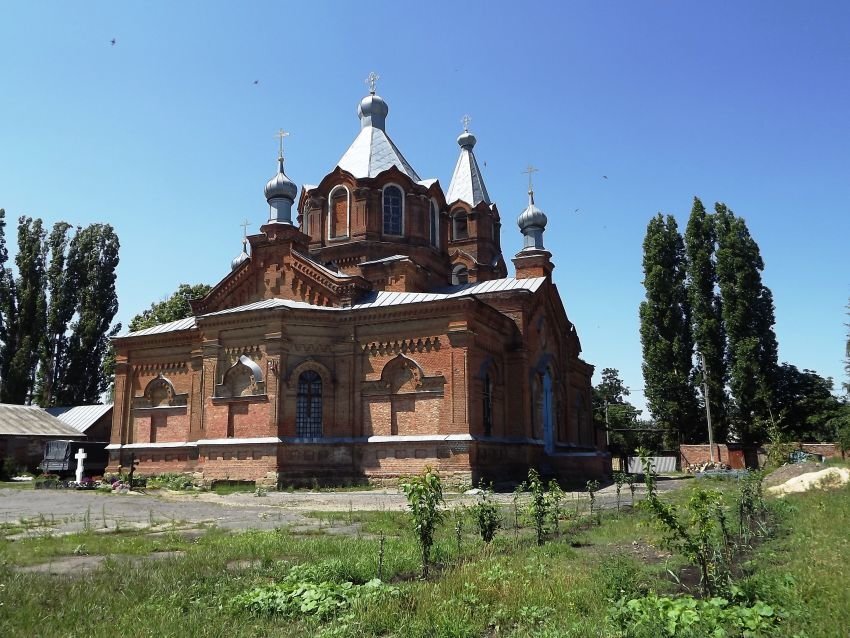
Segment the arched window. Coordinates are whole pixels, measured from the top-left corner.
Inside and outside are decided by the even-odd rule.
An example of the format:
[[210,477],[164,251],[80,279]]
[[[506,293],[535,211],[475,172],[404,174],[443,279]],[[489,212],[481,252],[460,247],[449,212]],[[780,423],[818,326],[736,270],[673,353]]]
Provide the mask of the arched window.
[[467,215],[465,211],[461,210],[457,210],[453,213],[452,220],[452,238],[456,240],[468,239],[468,232]]
[[491,377],[489,373],[484,376],[483,383],[483,403],[482,408],[484,436],[492,436],[493,406],[493,385]]
[[456,265],[452,272],[452,285],[458,285],[467,284],[469,281],[468,271],[466,267],[461,264]]
[[439,211],[435,201],[431,199],[430,206],[429,223],[430,245],[433,247],[439,247]]
[[403,233],[403,194],[400,188],[390,184],[383,189],[383,234],[401,236]]
[[338,186],[330,193],[329,202],[328,238],[348,237],[348,232],[349,217],[349,191],[343,186]]
[[316,371],[307,370],[299,376],[296,406],[296,436],[300,438],[318,438],[322,436],[322,379]]

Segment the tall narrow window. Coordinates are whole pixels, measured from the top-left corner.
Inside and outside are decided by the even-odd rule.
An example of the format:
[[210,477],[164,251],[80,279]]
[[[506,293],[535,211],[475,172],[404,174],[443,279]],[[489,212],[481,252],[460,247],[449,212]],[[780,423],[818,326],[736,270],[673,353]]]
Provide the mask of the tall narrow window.
[[384,188],[383,193],[383,234],[400,236],[402,233],[403,195],[400,188],[391,185]]
[[486,374],[483,380],[483,405],[482,407],[484,436],[492,436],[493,388],[492,380],[489,374]]
[[322,380],[317,372],[309,370],[302,373],[299,377],[296,407],[296,436],[300,438],[318,438],[322,436]]
[[432,247],[439,247],[439,212],[436,203],[431,199],[430,206],[429,224],[430,234],[430,243]]
[[348,190],[344,187],[340,186],[333,190],[329,199],[329,209],[328,234],[329,238],[348,237],[349,203],[349,195]]
[[458,285],[467,284],[469,281],[468,269],[464,266],[459,264],[460,265],[455,266],[452,272],[452,285]]
[[452,238],[456,240],[468,239],[468,228],[466,211],[458,210],[454,212],[452,219]]

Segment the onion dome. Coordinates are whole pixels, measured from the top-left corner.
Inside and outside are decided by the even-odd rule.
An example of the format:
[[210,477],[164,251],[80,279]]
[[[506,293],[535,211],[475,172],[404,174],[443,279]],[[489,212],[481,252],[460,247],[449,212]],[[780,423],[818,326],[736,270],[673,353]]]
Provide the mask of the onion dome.
[[264,193],[267,200],[282,198],[294,201],[299,189],[296,184],[288,178],[284,171],[283,165],[284,165],[283,157],[278,157],[279,166],[277,174],[268,181],[264,189]]
[[242,264],[250,258],[246,250],[247,246],[247,240],[243,238],[242,248],[242,252],[236,257],[232,260],[231,265],[231,269],[235,270]]
[[465,130],[457,139],[458,145],[463,149],[471,151],[475,145],[477,141],[474,135]]
[[529,206],[518,216],[517,223],[524,237],[524,243],[523,250],[544,250],[543,239],[543,233],[548,221],[547,217],[543,211],[535,205],[534,198],[533,189],[529,187]]
[[387,103],[379,96],[372,92],[361,100],[356,111],[361,122],[361,128],[372,126],[384,130],[386,118],[389,110]]

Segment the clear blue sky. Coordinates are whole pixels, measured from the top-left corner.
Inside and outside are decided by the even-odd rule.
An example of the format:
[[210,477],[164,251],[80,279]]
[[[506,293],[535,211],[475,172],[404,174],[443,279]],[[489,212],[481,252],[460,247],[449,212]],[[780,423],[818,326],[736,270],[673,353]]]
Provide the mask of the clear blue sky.
[[521,247],[514,219],[526,204],[524,165],[535,163],[537,202],[551,219],[544,239],[554,254],[554,278],[583,343],[584,357],[598,368],[617,367],[643,408],[637,311],[642,297],[641,244],[648,219],[658,211],[675,214],[683,229],[695,194],[709,206],[720,199],[746,219],[766,262],[764,281],[774,292],[781,359],[841,380],[850,282],[850,67],[850,2],[627,2],[249,2],[19,2],[0,5],[0,202],[12,222],[21,214],[82,224],[98,221],[114,224],[122,244],[118,284],[121,322],[175,290],[179,283],[218,282],[240,249],[241,219],[248,217],[255,233],[268,214],[261,188],[275,170],[276,129],[287,128],[287,173],[298,183],[316,183],[332,169],[359,129],[354,108],[367,90],[363,80],[372,69],[382,75],[377,89],[391,107],[386,129],[421,176],[438,178],[446,189],[458,152],[455,141],[463,114],[470,113],[488,189],[503,215],[503,245],[507,260]]

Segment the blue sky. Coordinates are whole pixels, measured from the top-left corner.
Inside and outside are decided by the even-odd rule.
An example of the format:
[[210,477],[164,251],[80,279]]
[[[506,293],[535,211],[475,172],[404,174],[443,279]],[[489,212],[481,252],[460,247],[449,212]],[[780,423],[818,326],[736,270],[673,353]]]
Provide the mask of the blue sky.
[[720,199],[746,219],[766,262],[764,281],[774,291],[780,359],[841,380],[850,271],[850,81],[850,4],[843,2],[628,2],[291,2],[3,3],[0,8],[0,200],[11,222],[22,214],[82,224],[105,220],[117,228],[122,245],[118,284],[121,322],[174,291],[179,283],[218,282],[240,249],[241,221],[247,217],[255,233],[268,214],[261,188],[275,170],[276,129],[287,128],[287,173],[298,183],[316,183],[332,169],[359,130],[355,110],[370,70],[381,74],[377,89],[391,107],[386,130],[422,177],[438,177],[446,189],[457,157],[461,117],[468,112],[487,186],[503,217],[503,249],[508,260],[522,245],[514,220],[526,204],[524,166],[534,163],[536,201],[551,219],[544,239],[554,255],[554,276],[589,363],[620,369],[637,405],[643,406],[637,311],[642,297],[641,244],[648,219],[658,211],[675,214],[683,229],[695,194],[709,206]]

